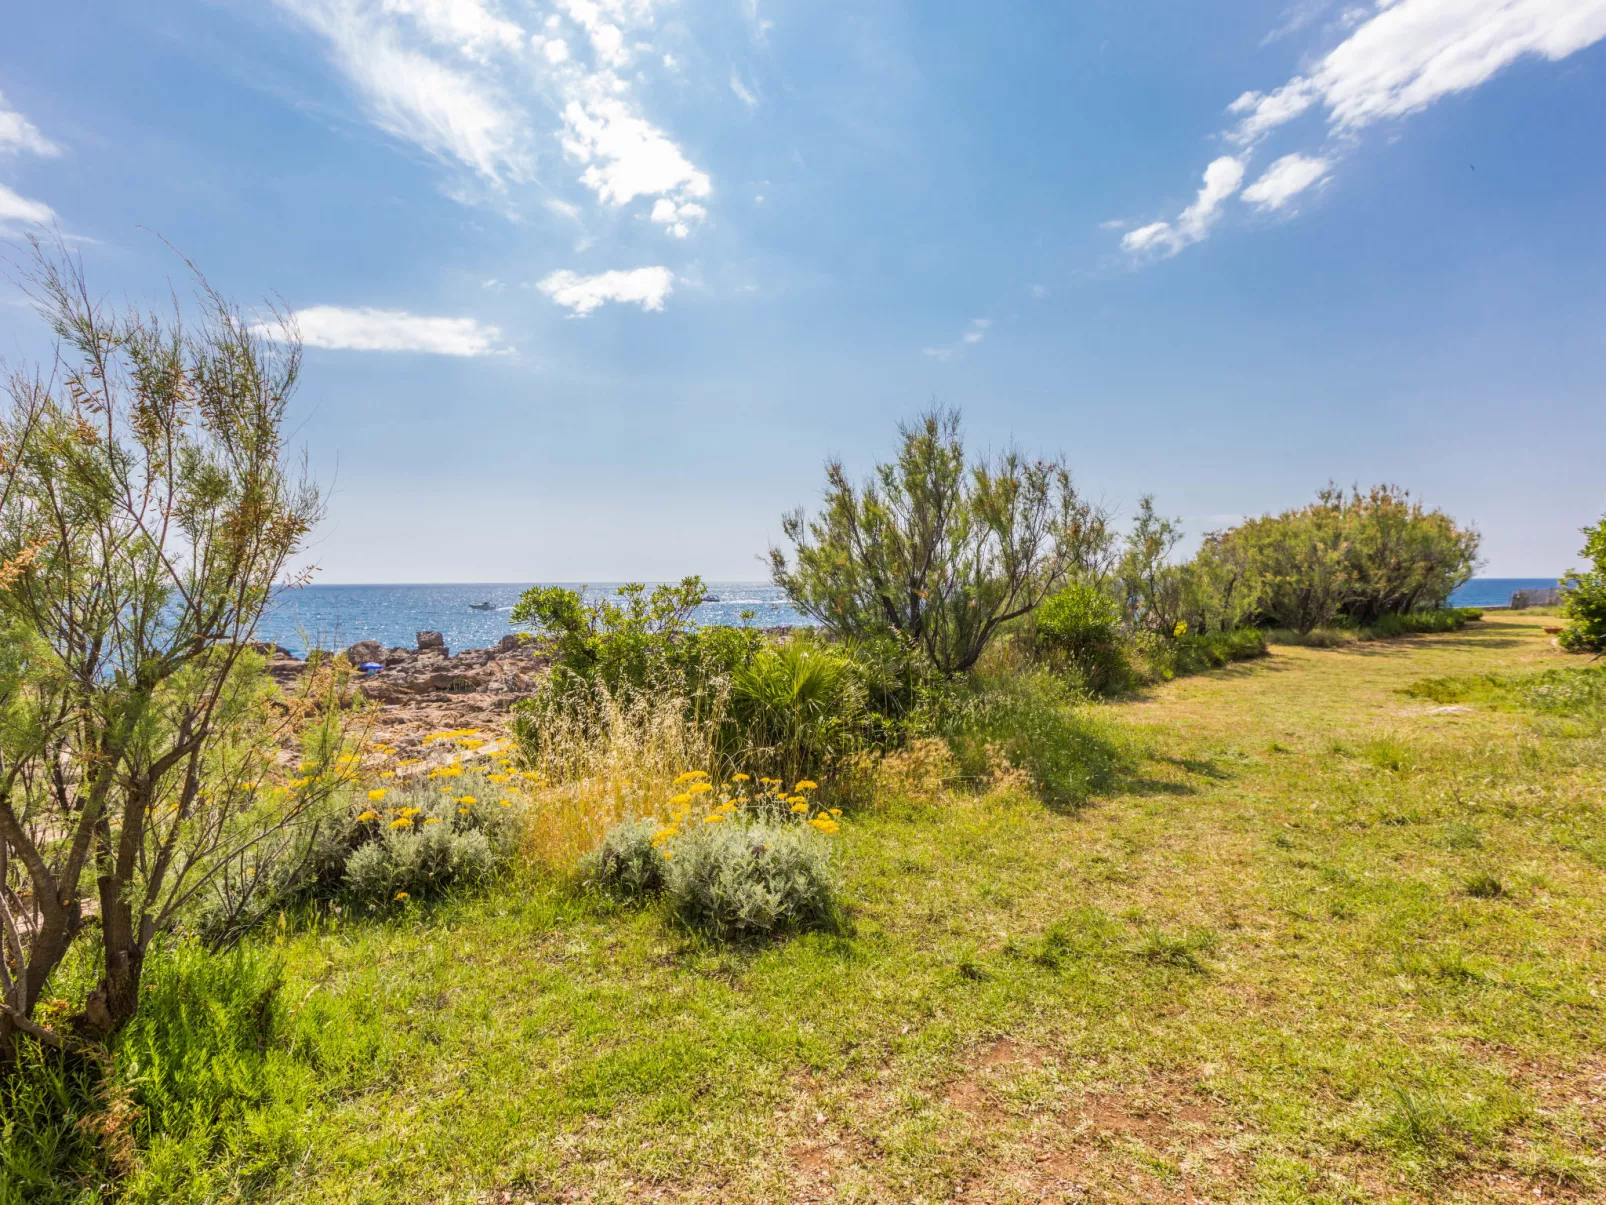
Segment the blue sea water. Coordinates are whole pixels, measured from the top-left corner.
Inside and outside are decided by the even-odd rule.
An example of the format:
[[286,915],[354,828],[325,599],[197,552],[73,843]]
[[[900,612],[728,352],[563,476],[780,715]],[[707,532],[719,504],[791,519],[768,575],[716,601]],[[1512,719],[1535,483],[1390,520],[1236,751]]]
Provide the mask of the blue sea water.
[[[360,640],[374,639],[389,647],[413,647],[418,630],[441,630],[450,650],[491,646],[514,629],[508,617],[512,607],[529,583],[496,584],[376,585],[314,585],[280,591],[258,630],[258,638],[278,643],[301,655],[310,647],[341,649]],[[792,609],[781,589],[764,583],[710,583],[707,588],[710,600],[698,609],[694,618],[699,624],[808,625],[814,621]],[[1451,597],[1453,606],[1506,605],[1515,590],[1555,586],[1556,579],[1483,578],[1470,581]],[[493,611],[471,611],[470,603],[492,602]],[[614,584],[588,586],[593,595],[614,590]],[[754,612],[750,621],[741,617],[746,611]]]
[[1474,578],[1452,594],[1449,601],[1451,606],[1484,607],[1509,605],[1513,593],[1520,590],[1532,590],[1556,587],[1559,583],[1558,578]]
[[[257,630],[257,639],[275,642],[302,656],[308,648],[341,649],[361,640],[375,639],[387,647],[413,647],[419,630],[440,630],[450,650],[489,647],[516,628],[510,622],[511,608],[530,583],[468,584],[313,585],[280,590]],[[694,613],[695,622],[705,625],[750,623],[758,627],[812,624],[789,605],[782,590],[764,583],[707,583],[708,600]],[[613,592],[616,583],[587,586],[590,596]],[[471,604],[491,602],[492,611],[472,611]],[[747,611],[754,612],[750,620],[742,619]],[[554,583],[580,588],[579,583]]]

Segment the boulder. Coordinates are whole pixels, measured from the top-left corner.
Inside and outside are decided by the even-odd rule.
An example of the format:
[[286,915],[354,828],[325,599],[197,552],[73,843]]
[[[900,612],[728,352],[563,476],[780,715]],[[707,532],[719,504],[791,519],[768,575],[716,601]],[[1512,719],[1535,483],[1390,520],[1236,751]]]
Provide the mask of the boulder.
[[442,632],[437,631],[420,631],[416,633],[417,648],[418,652],[437,651],[443,655],[447,655],[447,650]]
[[364,640],[356,643],[346,649],[345,656],[352,666],[358,666],[367,663],[377,663],[382,662],[385,655],[385,651],[382,645],[377,640]]
[[525,639],[520,633],[511,633],[502,637],[497,646],[497,651],[501,653],[517,652]]

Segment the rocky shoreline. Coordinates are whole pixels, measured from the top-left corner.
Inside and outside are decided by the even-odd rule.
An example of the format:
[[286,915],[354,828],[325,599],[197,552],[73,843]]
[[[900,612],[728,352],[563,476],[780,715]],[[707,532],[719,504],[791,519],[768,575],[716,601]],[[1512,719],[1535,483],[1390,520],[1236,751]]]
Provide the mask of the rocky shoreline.
[[[473,729],[492,740],[504,736],[513,705],[534,695],[551,662],[538,640],[519,633],[505,635],[495,647],[463,649],[453,655],[440,631],[419,631],[414,648],[387,647],[374,640],[360,641],[340,651],[353,668],[369,665],[381,667],[361,675],[354,686],[364,698],[379,705],[374,714],[371,737],[405,752],[425,748],[424,737],[433,732]],[[264,644],[256,647],[268,657],[267,670],[282,689],[291,691],[310,663],[278,645]],[[783,637],[792,630],[789,626],[759,629],[768,637]],[[328,650],[317,650],[312,657],[335,655]]]

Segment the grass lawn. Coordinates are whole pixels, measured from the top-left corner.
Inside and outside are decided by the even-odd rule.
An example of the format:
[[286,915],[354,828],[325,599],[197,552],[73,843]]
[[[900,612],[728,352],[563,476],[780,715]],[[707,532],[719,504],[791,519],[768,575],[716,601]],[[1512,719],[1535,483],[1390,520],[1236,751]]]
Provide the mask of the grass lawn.
[[1534,618],[1509,613],[1454,633],[1325,650],[1282,648],[1258,662],[1172,683],[1139,700],[1096,709],[1107,739],[1130,750],[1131,771],[1112,794],[1061,814],[1020,793],[958,794],[850,818],[842,833],[852,930],[737,954],[694,943],[653,911],[614,910],[537,879],[403,922],[284,936],[296,1051],[252,1124],[261,1166],[238,1165],[207,1191],[248,1196],[277,1180],[276,1199],[315,1202],[683,1201],[1445,1201],[1597,1199],[1606,1192],[1606,884],[1605,745],[1599,723],[1480,705],[1443,705],[1400,692],[1422,678],[1527,672],[1565,663]]

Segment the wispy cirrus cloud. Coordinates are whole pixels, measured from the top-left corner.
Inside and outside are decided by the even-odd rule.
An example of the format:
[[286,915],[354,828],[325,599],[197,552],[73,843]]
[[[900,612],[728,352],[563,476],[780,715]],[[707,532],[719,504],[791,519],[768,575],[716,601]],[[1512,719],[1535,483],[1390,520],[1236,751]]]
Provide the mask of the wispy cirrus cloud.
[[[533,20],[528,7],[503,8],[490,0],[275,0],[279,8],[318,37],[370,120],[380,130],[468,173],[503,203],[518,207],[518,185],[536,182],[563,191],[565,162],[580,169],[566,180],[581,185],[604,210],[622,210],[641,200],[652,202],[642,214],[684,239],[705,216],[713,183],[671,135],[648,117],[627,73],[651,46],[652,0],[557,0]],[[473,190],[458,189],[452,195],[473,196]],[[544,197],[546,205],[573,203]]]
[[607,303],[636,303],[645,311],[661,311],[673,287],[674,275],[666,266],[653,266],[627,270],[612,270],[588,276],[567,270],[554,271],[538,283],[538,288],[557,304],[571,310],[576,317],[584,317]]
[[[320,349],[389,352],[406,352],[463,357],[491,355],[506,350],[500,346],[501,332],[497,327],[483,324],[473,318],[424,316],[398,310],[320,305],[295,311],[287,317],[305,345]],[[260,336],[271,339],[283,338],[284,327],[276,323],[261,323],[251,329]]]
[[[1314,110],[1325,111],[1327,148],[1320,154],[1295,153],[1283,156],[1242,193],[1243,200],[1263,210],[1281,209],[1293,197],[1330,176],[1342,145],[1376,123],[1408,117],[1445,97],[1478,88],[1524,56],[1558,61],[1606,37],[1606,0],[1376,0],[1370,10],[1355,10],[1341,23],[1347,33],[1307,71],[1268,91],[1246,90],[1226,110],[1236,120],[1222,135],[1240,151],[1211,162],[1199,200],[1174,223],[1159,220],[1126,232],[1121,246],[1138,256],[1170,255],[1206,236],[1221,204],[1205,205],[1212,170],[1236,192],[1254,149],[1272,134]],[[1315,2],[1296,6],[1276,37],[1285,37],[1314,22],[1327,6]]]

